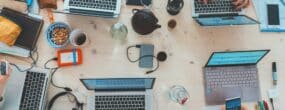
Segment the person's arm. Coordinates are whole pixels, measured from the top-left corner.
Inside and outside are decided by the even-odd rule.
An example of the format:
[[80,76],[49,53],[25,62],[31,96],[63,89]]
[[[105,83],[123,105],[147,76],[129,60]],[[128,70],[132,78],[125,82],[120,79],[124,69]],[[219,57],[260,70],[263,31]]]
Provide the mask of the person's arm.
[[[9,68],[7,73],[4,74],[6,75],[1,75],[0,73],[0,109],[1,109],[4,102],[4,98],[3,95],[4,97],[5,87],[6,85],[11,72],[11,69],[9,65],[8,69]],[[3,61],[2,59],[1,61]],[[0,65],[1,67],[1,63]]]

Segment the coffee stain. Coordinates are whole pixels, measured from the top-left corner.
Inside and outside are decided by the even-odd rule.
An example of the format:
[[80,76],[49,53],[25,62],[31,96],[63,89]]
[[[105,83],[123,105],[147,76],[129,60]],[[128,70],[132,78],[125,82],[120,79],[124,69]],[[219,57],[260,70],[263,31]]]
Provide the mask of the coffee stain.
[[95,49],[93,49],[91,50],[92,54],[96,54],[97,52],[97,50]]

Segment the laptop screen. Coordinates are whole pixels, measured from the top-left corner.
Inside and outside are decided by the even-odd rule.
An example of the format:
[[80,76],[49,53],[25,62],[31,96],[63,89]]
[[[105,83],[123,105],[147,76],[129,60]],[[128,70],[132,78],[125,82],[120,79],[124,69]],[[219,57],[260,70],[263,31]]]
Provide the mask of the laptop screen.
[[107,78],[105,79],[81,79],[82,82],[88,90],[135,90],[148,89],[152,89],[155,79],[153,78]]
[[200,17],[196,19],[199,24],[203,26],[215,26],[232,25],[240,25],[251,24],[255,24],[258,22],[246,16],[237,16],[221,17],[217,16],[217,17],[212,16],[210,17]]
[[268,50],[259,50],[257,51],[247,51],[229,52],[217,52],[213,53],[211,57],[208,62],[207,66],[216,66],[233,65],[237,65],[252,64],[256,64],[270,51]]

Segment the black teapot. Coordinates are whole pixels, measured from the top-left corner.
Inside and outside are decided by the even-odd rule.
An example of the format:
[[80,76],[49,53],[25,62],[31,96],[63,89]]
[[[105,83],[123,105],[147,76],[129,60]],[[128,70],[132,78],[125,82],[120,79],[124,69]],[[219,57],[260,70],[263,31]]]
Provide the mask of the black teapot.
[[161,25],[157,24],[158,22],[158,20],[152,12],[148,9],[143,9],[141,10],[137,9],[133,9],[133,12],[134,14],[132,18],[132,26],[136,33],[137,32],[138,34],[145,35],[149,34],[151,33],[158,28],[161,28]]

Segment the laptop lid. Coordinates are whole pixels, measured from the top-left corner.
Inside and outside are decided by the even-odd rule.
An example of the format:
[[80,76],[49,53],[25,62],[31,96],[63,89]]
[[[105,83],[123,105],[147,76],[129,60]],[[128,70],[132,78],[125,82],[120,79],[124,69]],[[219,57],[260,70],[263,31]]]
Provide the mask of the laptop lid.
[[152,89],[155,81],[155,78],[104,78],[100,79],[80,79],[83,84],[88,90],[103,91],[113,91],[115,90],[122,91],[139,90]]
[[242,51],[224,52],[214,52],[211,56],[206,65],[206,67],[221,66],[228,66],[245,65],[255,65],[271,50],[255,50],[251,51]]
[[245,15],[206,15],[204,16],[200,16],[196,18],[195,18],[198,23],[202,26],[218,26],[235,25],[245,25],[254,24],[258,24],[259,22]]

